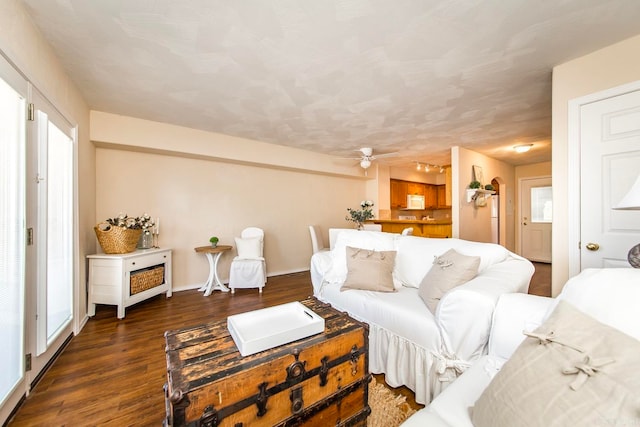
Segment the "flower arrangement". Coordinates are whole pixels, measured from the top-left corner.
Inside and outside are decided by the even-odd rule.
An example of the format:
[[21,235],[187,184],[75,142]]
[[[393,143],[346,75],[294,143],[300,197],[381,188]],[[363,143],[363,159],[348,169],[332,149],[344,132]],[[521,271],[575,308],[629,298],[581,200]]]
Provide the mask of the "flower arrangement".
[[371,208],[375,205],[371,200],[365,200],[360,203],[361,208],[357,210],[351,208],[347,208],[348,214],[344,219],[355,223],[358,229],[362,229],[364,221],[374,218],[373,212]]
[[105,222],[112,226],[120,227],[130,229],[140,229],[147,233],[151,232],[155,224],[155,223],[152,217],[146,213],[139,217],[130,217],[126,214],[121,213],[116,217],[112,218],[108,218]]

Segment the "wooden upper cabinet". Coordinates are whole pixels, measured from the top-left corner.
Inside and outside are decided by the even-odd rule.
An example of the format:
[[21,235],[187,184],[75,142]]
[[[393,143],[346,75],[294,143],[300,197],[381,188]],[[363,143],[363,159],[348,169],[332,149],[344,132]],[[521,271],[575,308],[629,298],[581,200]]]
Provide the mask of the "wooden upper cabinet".
[[444,191],[441,199],[439,196],[440,187],[444,188],[444,185],[425,184],[423,183],[391,179],[390,182],[390,205],[391,209],[401,209],[407,207],[407,195],[420,195],[425,197],[425,209],[431,209],[441,207],[447,202],[444,197],[446,193]]
[[425,184],[421,183],[413,182],[407,182],[407,194],[410,195],[425,195]]
[[408,183],[405,181],[390,179],[390,208],[406,208],[407,206]]
[[448,207],[447,202],[446,185],[438,185],[437,188],[437,205],[439,208],[443,208]]
[[425,208],[432,208],[437,206],[437,185],[427,184],[425,186]]

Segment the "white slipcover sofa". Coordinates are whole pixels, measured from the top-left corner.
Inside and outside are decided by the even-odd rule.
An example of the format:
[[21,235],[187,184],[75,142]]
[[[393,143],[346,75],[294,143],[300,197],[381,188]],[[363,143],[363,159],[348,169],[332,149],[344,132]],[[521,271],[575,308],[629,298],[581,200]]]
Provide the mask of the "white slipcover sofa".
[[[529,261],[514,254],[499,245],[466,241],[458,239],[435,239],[381,232],[342,230],[336,237],[331,251],[315,253],[311,259],[311,276],[315,297],[354,317],[369,324],[369,368],[371,373],[384,373],[386,382],[393,387],[404,385],[414,391],[416,402],[426,404],[474,361],[486,353],[493,310],[499,296],[505,293],[526,292],[535,267]],[[481,257],[477,276],[445,294],[441,299],[434,315],[427,307],[418,293],[421,281],[433,265],[434,258],[453,248],[460,254]],[[380,251],[396,251],[393,270],[394,292],[381,292],[366,290],[340,290],[347,277],[346,247]]]
[[[587,269],[569,280],[557,298],[550,298],[519,294],[502,295],[496,307],[492,324],[488,355],[481,357],[454,382],[428,405],[410,417],[402,427],[473,427],[471,411],[497,374],[526,338],[522,331],[534,331],[550,317],[561,300],[568,303],[579,311],[608,326],[625,334],[635,340],[640,340],[640,310],[636,307],[640,297],[640,269],[621,268],[617,269]],[[556,425],[640,425],[640,392],[637,388],[624,399],[635,399],[636,414],[629,417],[596,414],[596,424],[585,419],[594,415],[588,413],[592,409],[599,411],[618,411],[620,405],[606,403],[613,393],[602,391],[596,394],[597,403],[590,402],[579,395],[582,407],[563,408],[561,400],[563,394],[572,392],[567,385],[573,383],[576,372],[570,372],[571,376],[561,379],[564,384],[550,384],[554,392],[549,395],[543,395],[531,387],[527,387],[528,397],[525,406],[531,406],[533,398],[542,399],[541,406],[545,408],[518,425],[543,426],[551,425],[544,417],[552,416]],[[578,418],[569,423],[548,412],[558,409],[564,411],[577,410],[573,416]],[[507,405],[506,399],[496,401],[495,415],[491,425],[501,425],[501,413]],[[597,333],[581,322],[577,326],[586,336],[593,335],[594,341],[605,339],[602,333]],[[540,372],[533,372],[534,377],[541,388],[550,387],[544,383],[557,380]],[[639,388],[638,370],[624,366],[625,376],[635,376],[634,384]],[[518,397],[518,393],[503,388],[502,392]],[[630,348],[631,358],[637,360],[637,350]],[[517,362],[518,375],[526,368]],[[546,365],[552,361],[547,357],[542,360]],[[616,358],[622,361],[619,352]],[[607,374],[605,365],[602,372]]]

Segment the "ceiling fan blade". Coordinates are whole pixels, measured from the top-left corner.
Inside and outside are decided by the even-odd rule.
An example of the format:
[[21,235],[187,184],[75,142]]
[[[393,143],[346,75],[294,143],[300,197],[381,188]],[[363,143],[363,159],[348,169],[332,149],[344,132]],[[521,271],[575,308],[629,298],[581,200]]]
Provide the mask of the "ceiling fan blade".
[[390,153],[376,154],[372,156],[371,155],[372,159],[376,159],[389,157],[393,157],[398,155],[400,153],[396,152],[392,152]]

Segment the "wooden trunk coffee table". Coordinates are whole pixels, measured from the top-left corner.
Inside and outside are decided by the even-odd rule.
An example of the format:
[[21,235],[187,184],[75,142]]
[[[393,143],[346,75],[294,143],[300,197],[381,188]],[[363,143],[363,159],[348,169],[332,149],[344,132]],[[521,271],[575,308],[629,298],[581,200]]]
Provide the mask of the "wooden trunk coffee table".
[[365,425],[370,409],[368,403],[368,385],[371,379],[368,369],[368,326],[314,298],[310,298],[300,302],[325,319],[325,330],[321,333],[245,357],[241,356],[227,328],[226,320],[213,322],[208,324],[166,332],[167,383],[165,387],[166,413],[165,426],[288,426],[297,425],[320,426],[342,426]]

